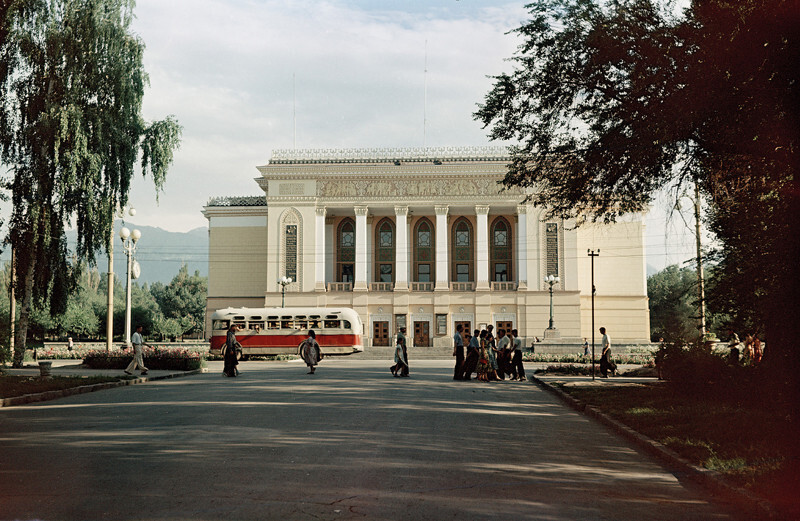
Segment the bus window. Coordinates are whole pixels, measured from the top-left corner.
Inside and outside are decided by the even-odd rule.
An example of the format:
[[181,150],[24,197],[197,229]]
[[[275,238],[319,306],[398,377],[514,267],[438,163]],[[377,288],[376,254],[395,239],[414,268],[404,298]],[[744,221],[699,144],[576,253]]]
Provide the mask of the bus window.
[[317,320],[321,318],[319,315],[309,315],[310,320],[311,319],[315,319]]
[[326,315],[325,319],[330,319],[334,320],[339,318],[338,315]]
[[[298,329],[308,329],[308,322],[305,320],[297,320],[295,323],[295,327]],[[300,318],[302,317],[297,317]]]
[[350,322],[346,320],[344,320],[344,329],[351,329],[352,327]]
[[293,329],[295,328],[295,324],[293,320],[282,320],[281,323],[281,328],[284,329]]
[[230,322],[227,320],[222,320],[218,319],[213,321],[212,328],[214,330],[226,330],[230,327]]
[[280,322],[277,320],[271,320],[267,322],[268,326],[268,329],[274,330],[276,329],[280,329]]
[[327,329],[337,329],[341,327],[340,322],[341,321],[335,320],[325,320],[324,323],[324,327]]
[[250,321],[249,324],[250,329],[254,331],[259,331],[264,329],[264,322],[258,322]]
[[261,321],[262,319],[262,317],[260,316],[251,316],[250,319],[250,321]]
[[319,329],[320,327],[320,321],[318,320],[311,320],[309,324],[311,330],[312,329]]
[[237,326],[241,329],[247,329],[247,323],[244,321],[234,320],[233,324]]

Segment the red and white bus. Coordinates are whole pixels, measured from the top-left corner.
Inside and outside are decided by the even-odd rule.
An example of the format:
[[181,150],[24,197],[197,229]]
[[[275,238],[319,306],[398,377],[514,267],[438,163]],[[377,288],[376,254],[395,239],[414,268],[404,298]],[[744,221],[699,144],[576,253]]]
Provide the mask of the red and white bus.
[[242,356],[261,355],[298,354],[300,345],[306,338],[309,330],[314,329],[322,354],[350,354],[363,351],[362,338],[363,326],[360,317],[354,310],[347,308],[301,308],[227,308],[216,311],[211,315],[212,332],[210,343],[210,354],[219,355],[226,341],[227,331],[232,323],[240,327],[235,336],[242,347]]

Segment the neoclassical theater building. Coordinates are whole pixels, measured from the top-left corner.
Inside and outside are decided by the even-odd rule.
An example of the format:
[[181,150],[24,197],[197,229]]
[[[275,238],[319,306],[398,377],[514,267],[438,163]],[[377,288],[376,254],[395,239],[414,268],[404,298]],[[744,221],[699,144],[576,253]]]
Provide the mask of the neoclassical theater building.
[[[209,277],[207,313],[230,306],[262,307],[297,306],[346,307],[356,310],[364,323],[364,348],[389,345],[398,328],[404,325],[415,346],[449,347],[457,324],[476,330],[492,323],[497,328],[516,328],[528,346],[536,338],[563,345],[581,342],[592,333],[592,278],[595,284],[594,313],[596,327],[605,326],[617,343],[649,342],[649,315],[646,281],[643,215],[636,214],[614,224],[574,227],[570,222],[543,219],[543,211],[525,203],[522,189],[504,189],[499,183],[505,175],[509,156],[502,147],[390,149],[276,150],[256,180],[265,195],[253,197],[213,197],[202,210],[209,222]],[[284,288],[277,281],[288,276],[293,282]],[[551,275],[560,280],[551,287],[544,279]]]

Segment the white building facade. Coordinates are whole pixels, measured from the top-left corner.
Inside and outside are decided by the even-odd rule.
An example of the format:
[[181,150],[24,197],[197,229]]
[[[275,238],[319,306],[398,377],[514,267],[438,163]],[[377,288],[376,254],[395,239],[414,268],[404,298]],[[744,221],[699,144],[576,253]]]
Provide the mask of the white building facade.
[[[633,215],[612,225],[588,225],[575,229],[569,222],[543,219],[543,210],[524,203],[525,193],[519,189],[502,189],[509,156],[501,147],[460,148],[312,150],[277,150],[256,180],[265,196],[211,198],[203,213],[209,221],[209,285],[207,313],[229,306],[280,306],[283,296],[287,306],[351,307],[359,313],[364,324],[364,347],[388,346],[399,327],[404,326],[415,347],[449,347],[458,323],[473,331],[492,323],[498,329],[517,329],[528,345],[536,337],[564,344],[581,342],[592,334],[591,279],[595,278],[594,326],[605,326],[618,343],[649,342],[643,216]],[[552,292],[554,330],[548,330],[552,295],[544,279],[549,275],[560,277]],[[277,280],[288,276],[294,281],[283,289]],[[596,251],[593,274],[588,251]]]

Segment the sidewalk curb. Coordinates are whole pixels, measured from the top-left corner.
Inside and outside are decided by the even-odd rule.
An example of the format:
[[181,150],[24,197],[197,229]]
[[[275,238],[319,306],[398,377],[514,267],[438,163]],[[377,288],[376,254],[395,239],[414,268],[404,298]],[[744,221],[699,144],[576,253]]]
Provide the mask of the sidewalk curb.
[[0,399],[0,407],[8,407],[52,400],[69,396],[120,387],[145,383],[152,381],[162,380],[182,377],[202,373],[203,368],[179,373],[171,373],[166,375],[152,376],[147,376],[126,380],[122,380],[115,382],[107,382],[64,389]]
[[671,471],[686,477],[717,494],[722,494],[736,502],[736,506],[752,515],[757,515],[763,519],[781,519],[780,515],[768,501],[741,487],[733,485],[724,479],[718,472],[700,467],[693,464],[662,444],[640,433],[591,406],[590,406],[533,375],[531,379],[537,383],[541,388],[554,394],[570,407],[592,418],[610,428],[621,436],[669,466]]

